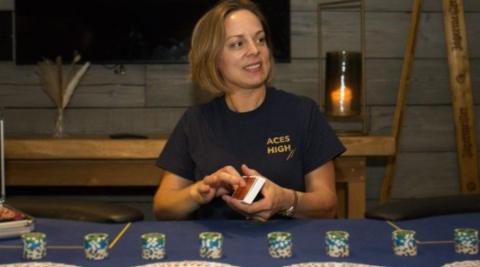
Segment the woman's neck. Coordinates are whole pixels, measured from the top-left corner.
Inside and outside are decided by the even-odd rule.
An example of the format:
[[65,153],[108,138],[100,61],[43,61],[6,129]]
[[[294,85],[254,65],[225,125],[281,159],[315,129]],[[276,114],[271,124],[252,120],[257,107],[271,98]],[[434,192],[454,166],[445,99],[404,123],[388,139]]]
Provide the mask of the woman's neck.
[[241,90],[230,92],[225,95],[225,100],[227,105],[230,110],[241,113],[246,112],[252,111],[258,108],[262,104],[265,99],[266,93],[266,87],[262,87],[264,88],[253,90]]

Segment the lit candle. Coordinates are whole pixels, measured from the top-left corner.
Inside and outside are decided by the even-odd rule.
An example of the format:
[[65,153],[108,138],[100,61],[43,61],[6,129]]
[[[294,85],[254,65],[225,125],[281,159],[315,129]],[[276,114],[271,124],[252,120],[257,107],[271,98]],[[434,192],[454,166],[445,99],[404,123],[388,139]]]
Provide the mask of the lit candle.
[[352,91],[349,87],[343,86],[339,88],[338,88],[331,93],[331,95],[332,111],[334,115],[350,115],[351,111],[352,97]]

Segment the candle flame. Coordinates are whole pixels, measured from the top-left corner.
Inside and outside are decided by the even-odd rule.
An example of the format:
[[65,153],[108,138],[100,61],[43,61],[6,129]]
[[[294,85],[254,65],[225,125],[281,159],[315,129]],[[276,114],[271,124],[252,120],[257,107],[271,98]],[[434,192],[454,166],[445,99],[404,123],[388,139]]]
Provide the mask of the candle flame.
[[352,97],[352,91],[349,87],[343,86],[338,88],[331,93],[331,100],[333,105],[340,113],[349,112],[351,108]]

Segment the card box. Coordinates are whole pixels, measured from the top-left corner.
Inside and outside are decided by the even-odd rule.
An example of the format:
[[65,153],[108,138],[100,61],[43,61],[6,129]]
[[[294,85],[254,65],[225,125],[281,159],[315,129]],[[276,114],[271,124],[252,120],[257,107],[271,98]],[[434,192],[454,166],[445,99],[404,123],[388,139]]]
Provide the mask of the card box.
[[7,205],[3,204],[4,205],[0,205],[0,238],[8,238],[18,236],[23,233],[30,232],[34,229],[34,219],[28,215]]
[[244,187],[238,187],[234,192],[232,196],[237,199],[242,200],[242,202],[246,204],[250,204],[253,203],[253,202],[263,186],[265,182],[265,178],[260,176],[242,176],[245,180],[246,184]]

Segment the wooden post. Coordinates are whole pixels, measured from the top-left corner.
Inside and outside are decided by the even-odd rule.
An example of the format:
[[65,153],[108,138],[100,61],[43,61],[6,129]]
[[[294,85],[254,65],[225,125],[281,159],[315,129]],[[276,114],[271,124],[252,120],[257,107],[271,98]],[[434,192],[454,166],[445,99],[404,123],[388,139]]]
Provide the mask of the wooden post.
[[392,127],[392,134],[395,140],[395,155],[388,157],[384,177],[381,188],[380,201],[382,203],[386,202],[390,197],[395,173],[396,157],[403,118],[403,112],[405,105],[407,92],[409,86],[411,70],[413,63],[415,52],[416,39],[419,25],[419,19],[421,11],[422,0],[415,0],[413,5],[411,19],[410,29],[404,53],[404,59],[396,105]]
[[466,33],[464,13],[463,0],[443,0],[444,23],[450,76],[450,83],[452,94],[452,106],[454,119],[457,150],[457,158],[458,162],[461,192],[466,193],[479,193],[480,189],[477,164],[477,152],[475,122],[475,115],[473,107],[472,90],[469,65]]

